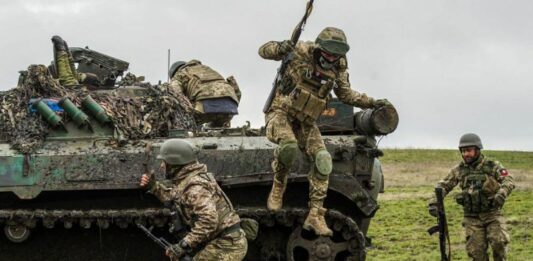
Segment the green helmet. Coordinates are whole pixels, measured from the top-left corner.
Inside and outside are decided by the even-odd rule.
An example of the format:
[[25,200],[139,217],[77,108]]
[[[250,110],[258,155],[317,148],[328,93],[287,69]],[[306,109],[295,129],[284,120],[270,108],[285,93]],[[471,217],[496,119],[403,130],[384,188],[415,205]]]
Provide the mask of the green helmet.
[[157,159],[163,160],[167,163],[171,165],[185,165],[192,162],[196,161],[197,159],[196,153],[192,145],[188,142],[184,140],[180,139],[169,139],[164,142],[161,147]]
[[343,31],[340,29],[332,27],[328,27],[323,29],[320,33],[316,39],[315,43],[319,46],[319,48],[329,53],[337,55],[345,55],[349,50],[349,46],[347,42],[347,39]]
[[180,68],[186,64],[186,62],[184,61],[176,61],[178,62],[174,62],[171,66],[168,73],[169,73],[169,77],[172,78],[179,68]]
[[477,135],[473,133],[469,133],[462,135],[459,142],[459,148],[475,146],[476,147],[479,149],[483,149],[482,143],[480,137]]

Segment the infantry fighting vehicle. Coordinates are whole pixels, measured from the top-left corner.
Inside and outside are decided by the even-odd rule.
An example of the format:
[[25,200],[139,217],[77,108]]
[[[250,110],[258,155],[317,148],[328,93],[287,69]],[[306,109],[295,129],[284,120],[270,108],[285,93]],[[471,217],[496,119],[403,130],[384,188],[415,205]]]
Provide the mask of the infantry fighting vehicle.
[[[354,108],[333,100],[319,121],[326,145],[333,158],[334,166],[325,207],[329,209],[326,220],[334,232],[333,237],[319,237],[301,228],[307,212],[309,164],[302,154],[291,171],[282,212],[272,213],[266,209],[266,200],[272,183],[272,171],[270,165],[276,145],[267,140],[263,130],[245,127],[225,129],[169,129],[166,136],[149,139],[127,140],[120,143],[108,143],[117,137],[112,125],[100,120],[101,115],[92,113],[90,107],[73,105],[86,113],[90,127],[79,127],[75,120],[63,122],[61,128],[51,126],[44,142],[33,154],[23,154],[11,148],[5,134],[0,136],[0,224],[4,227],[5,237],[0,238],[0,260],[15,260],[165,260],[162,250],[135,227],[135,222],[155,227],[153,232],[176,242],[177,238],[166,231],[172,216],[172,212],[152,196],[139,188],[139,178],[142,173],[154,172],[158,180],[164,180],[164,174],[159,169],[159,163],[155,158],[163,141],[170,138],[185,138],[198,148],[200,161],[206,164],[230,198],[241,216],[256,219],[260,225],[258,238],[249,244],[247,260],[365,260],[366,235],[371,218],[379,208],[377,201],[378,193],[383,190],[383,175],[378,157],[384,154],[377,148],[376,136],[392,133],[398,124],[397,112],[392,107],[354,112]],[[96,91],[113,93],[118,96],[143,95],[147,88],[136,86]],[[72,109],[63,113],[77,114]]]

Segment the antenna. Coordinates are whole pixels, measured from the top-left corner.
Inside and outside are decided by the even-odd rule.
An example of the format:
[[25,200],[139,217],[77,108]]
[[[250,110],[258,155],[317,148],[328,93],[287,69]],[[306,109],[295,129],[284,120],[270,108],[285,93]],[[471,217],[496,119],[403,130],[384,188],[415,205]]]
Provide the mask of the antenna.
[[168,49],[167,58],[167,82],[168,84],[170,80],[170,76],[168,72],[169,72],[170,68],[170,49]]

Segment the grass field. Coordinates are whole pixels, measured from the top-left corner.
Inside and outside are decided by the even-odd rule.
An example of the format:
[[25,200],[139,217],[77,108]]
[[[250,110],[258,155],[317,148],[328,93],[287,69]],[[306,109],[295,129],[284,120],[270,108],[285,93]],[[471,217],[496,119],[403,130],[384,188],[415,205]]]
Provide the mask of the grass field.
[[[447,174],[450,168],[457,164],[461,160],[458,151],[452,150],[409,150],[391,149],[385,151],[385,156],[381,158],[385,179],[385,193],[379,195],[380,208],[372,222],[368,234],[372,239],[373,248],[369,250],[368,260],[440,260],[437,234],[429,236],[426,230],[436,223],[436,218],[430,216],[427,211],[427,201],[433,194],[433,188],[436,182]],[[533,260],[533,152],[519,152],[485,151],[485,155],[502,163],[514,177],[517,187],[510,196],[504,207],[503,212],[507,219],[511,237],[509,260]],[[456,188],[445,200],[452,246],[452,260],[468,260],[464,247],[465,236],[461,226],[462,214],[462,209],[453,199],[453,195],[460,190]]]

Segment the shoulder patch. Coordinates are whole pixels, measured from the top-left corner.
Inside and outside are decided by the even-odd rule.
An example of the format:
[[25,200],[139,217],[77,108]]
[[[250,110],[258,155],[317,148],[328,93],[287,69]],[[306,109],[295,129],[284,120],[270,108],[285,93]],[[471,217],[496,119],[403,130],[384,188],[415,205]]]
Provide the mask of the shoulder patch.
[[500,172],[500,176],[505,177],[509,175],[508,171],[505,169],[500,169],[499,174]]

